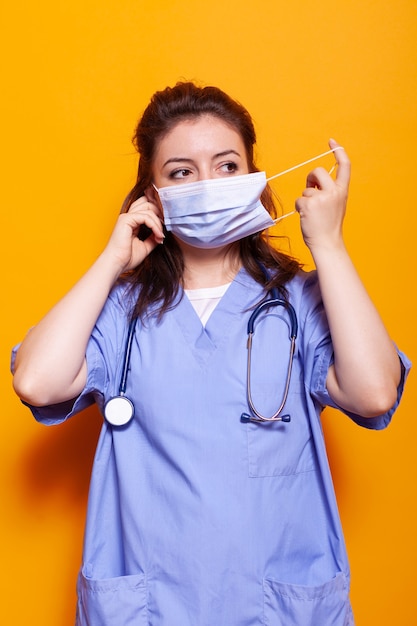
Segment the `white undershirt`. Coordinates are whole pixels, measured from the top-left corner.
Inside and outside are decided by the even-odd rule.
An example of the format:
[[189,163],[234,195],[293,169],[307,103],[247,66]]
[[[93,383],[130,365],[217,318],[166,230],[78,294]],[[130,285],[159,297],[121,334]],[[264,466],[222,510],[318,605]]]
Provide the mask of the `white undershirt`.
[[219,286],[207,288],[193,289],[188,289],[184,290],[202,323],[205,326],[210,316],[216,307],[218,303],[227,290],[231,283],[229,283]]

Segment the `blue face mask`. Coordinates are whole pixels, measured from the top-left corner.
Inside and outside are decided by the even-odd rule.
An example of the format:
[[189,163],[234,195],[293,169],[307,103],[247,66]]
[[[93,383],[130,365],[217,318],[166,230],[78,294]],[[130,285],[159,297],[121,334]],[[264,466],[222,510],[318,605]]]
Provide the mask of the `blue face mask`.
[[283,175],[342,148],[337,147],[277,174],[267,179],[265,172],[261,172],[215,179],[209,179],[165,187],[158,189],[154,186],[159,195],[163,210],[165,227],[182,241],[196,247],[209,249],[223,246],[268,228],[285,218],[296,213],[293,211],[273,220],[261,202],[260,197],[268,181]]
[[157,190],[163,208],[165,227],[182,241],[193,246],[201,248],[214,248],[229,244],[272,226],[274,222],[260,200],[260,196],[266,185],[265,171],[226,178],[210,179],[161,188]]

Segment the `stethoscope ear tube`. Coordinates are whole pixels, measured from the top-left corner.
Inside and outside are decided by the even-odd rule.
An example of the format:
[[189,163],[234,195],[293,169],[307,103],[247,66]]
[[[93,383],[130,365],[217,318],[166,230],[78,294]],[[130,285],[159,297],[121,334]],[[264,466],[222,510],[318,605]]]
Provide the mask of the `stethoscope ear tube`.
[[290,337],[296,339],[298,331],[298,326],[297,317],[294,309],[292,305],[288,302],[280,298],[270,298],[272,299],[265,300],[258,305],[252,313],[249,319],[247,327],[247,332],[249,336],[254,334],[254,324],[256,319],[262,311],[266,308],[280,306],[284,307],[287,311],[290,317],[291,324],[290,327]]
[[[287,423],[291,420],[290,415],[281,415],[288,396],[292,370],[293,359],[295,351],[295,345],[298,329],[297,317],[293,306],[288,302],[279,298],[271,298],[258,305],[249,318],[247,329],[248,334],[247,347],[248,352],[247,361],[247,398],[249,407],[252,414],[242,413],[240,421],[249,422],[267,423],[280,421]],[[281,306],[287,310],[290,318],[290,337],[291,341],[290,346],[290,351],[286,378],[284,392],[281,404],[271,417],[267,417],[261,414],[256,408],[252,399],[251,382],[251,360],[255,321],[258,316],[265,308]]]

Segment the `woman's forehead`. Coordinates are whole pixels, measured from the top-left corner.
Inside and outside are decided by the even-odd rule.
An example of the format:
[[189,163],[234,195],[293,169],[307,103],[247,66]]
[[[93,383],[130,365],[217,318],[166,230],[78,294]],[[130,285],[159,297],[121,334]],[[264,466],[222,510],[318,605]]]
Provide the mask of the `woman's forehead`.
[[245,157],[246,152],[243,140],[238,131],[229,124],[214,115],[206,115],[195,118],[181,120],[171,128],[169,132],[159,139],[156,146],[155,155],[155,160],[162,160],[174,156],[192,158],[196,156],[220,153],[229,150],[234,150]]

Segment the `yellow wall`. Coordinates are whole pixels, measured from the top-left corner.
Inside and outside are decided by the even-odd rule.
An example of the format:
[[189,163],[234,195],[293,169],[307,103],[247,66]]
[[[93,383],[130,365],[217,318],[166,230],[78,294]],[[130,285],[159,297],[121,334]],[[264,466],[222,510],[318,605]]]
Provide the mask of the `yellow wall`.
[[[129,140],[136,121],[152,92],[184,77],[218,85],[243,102],[253,114],[258,128],[259,162],[270,175],[324,150],[331,135],[345,145],[354,163],[346,238],[352,255],[395,340],[416,359],[416,208],[415,155],[417,148],[416,74],[417,4],[414,0],[323,0],[313,3],[306,0],[221,0],[40,0],[3,3],[2,12],[1,149],[1,249],[3,267],[1,410],[1,602],[2,624],[62,626],[73,624],[74,584],[79,562],[90,465],[100,421],[94,409],[55,430],[38,426],[12,393],[8,368],[9,350],[90,264],[105,242],[123,198],[134,179],[136,158]],[[416,496],[417,422],[415,418],[416,388],[412,373],[404,400],[389,430],[379,434],[359,429],[336,412],[327,412],[325,427],[353,573],[352,594],[358,626],[415,625]],[[305,171],[274,184],[288,211],[303,185]],[[293,251],[311,265],[292,217],[281,226],[293,239]]]

